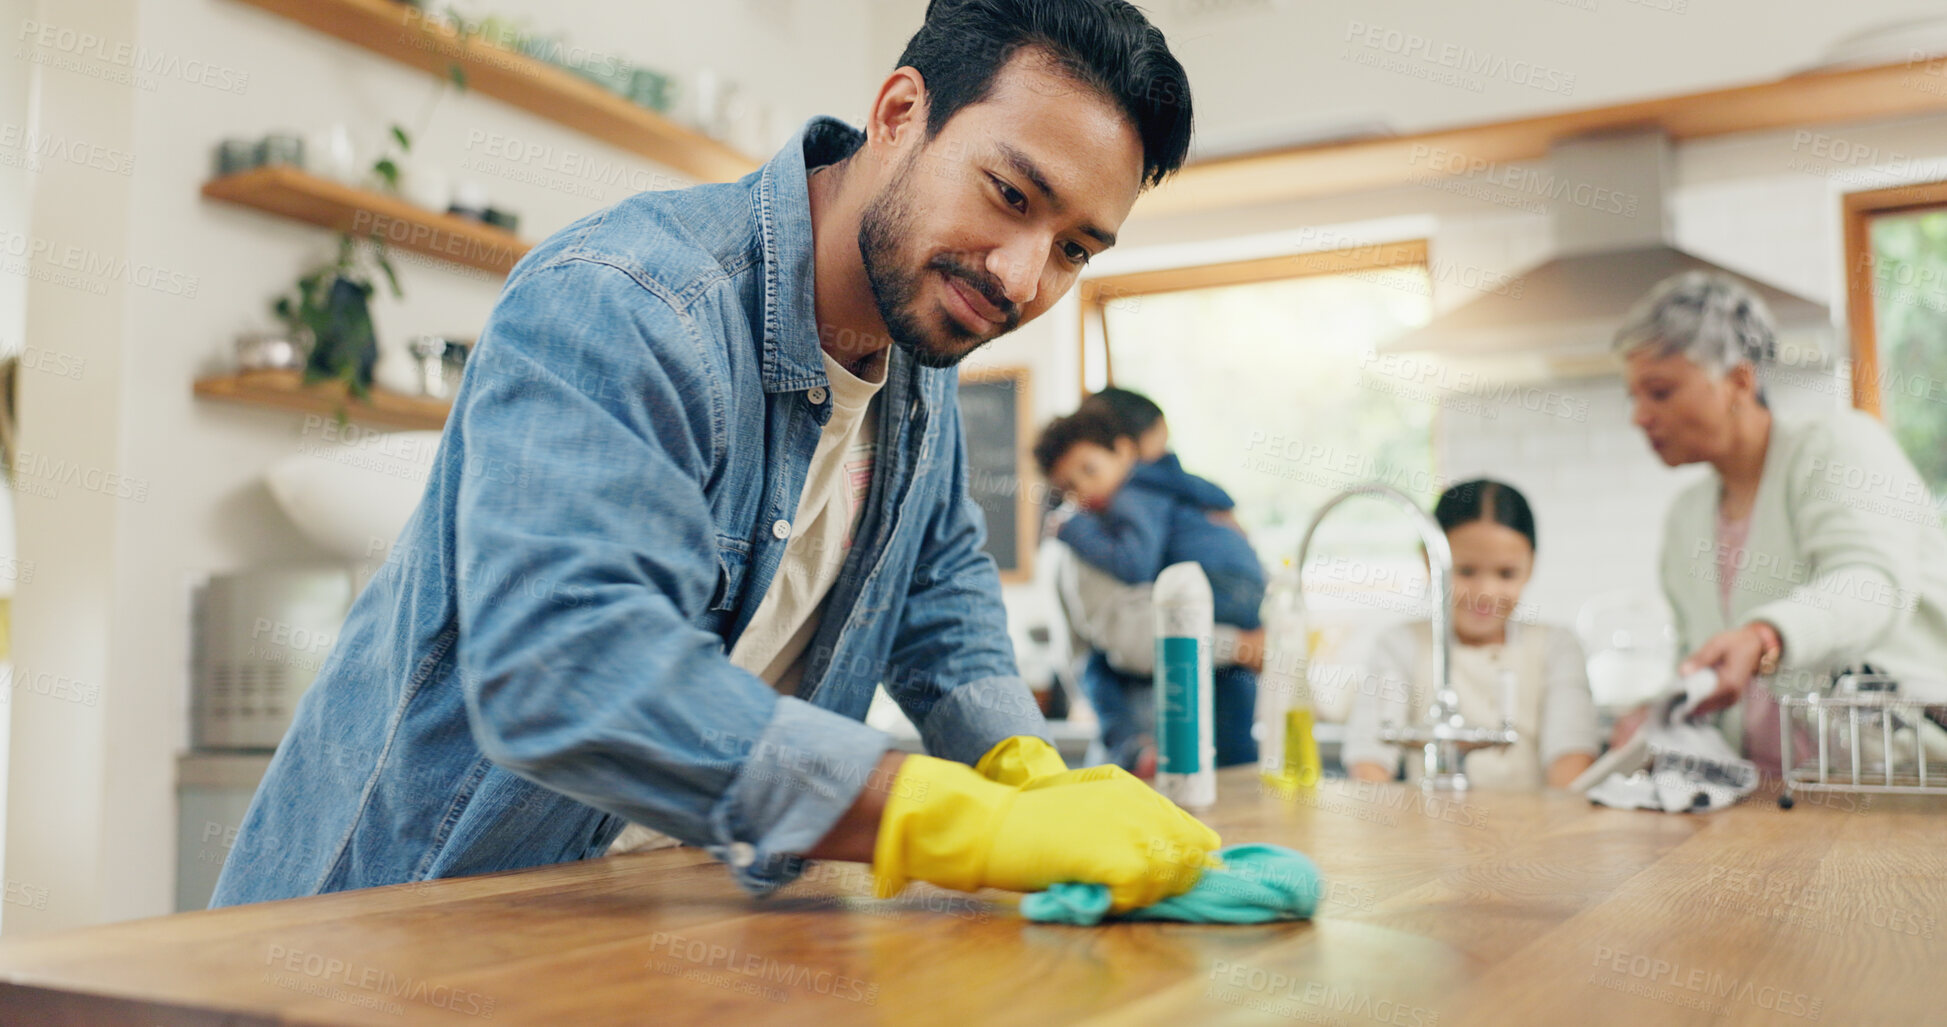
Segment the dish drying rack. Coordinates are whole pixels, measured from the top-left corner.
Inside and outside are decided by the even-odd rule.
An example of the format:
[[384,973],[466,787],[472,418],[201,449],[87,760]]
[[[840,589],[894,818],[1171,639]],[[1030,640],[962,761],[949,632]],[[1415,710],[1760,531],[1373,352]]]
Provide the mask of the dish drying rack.
[[[1795,792],[1947,795],[1947,754],[1941,751],[1947,732],[1927,717],[1928,709],[1947,710],[1947,704],[1900,695],[1891,676],[1874,672],[1848,672],[1836,678],[1832,691],[1779,697],[1780,751],[1784,790],[1777,800],[1781,808],[1792,809]],[[1817,754],[1807,753],[1801,763],[1794,755],[1795,728],[1812,736]]]

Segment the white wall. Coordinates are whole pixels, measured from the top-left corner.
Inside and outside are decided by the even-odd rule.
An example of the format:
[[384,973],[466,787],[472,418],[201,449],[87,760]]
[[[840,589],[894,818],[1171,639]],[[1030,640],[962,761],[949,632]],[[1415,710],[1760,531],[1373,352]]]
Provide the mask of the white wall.
[[[99,919],[104,891],[128,862],[107,851],[106,824],[125,789],[141,793],[140,783],[109,768],[114,737],[140,743],[139,719],[147,683],[126,689],[129,700],[118,704],[105,686],[111,674],[119,536],[129,505],[107,488],[88,489],[26,472],[27,454],[82,469],[99,483],[120,472],[123,420],[118,400],[127,332],[127,288],[116,276],[68,276],[65,257],[124,254],[130,199],[126,181],[66,162],[48,165],[33,193],[30,222],[19,229],[41,256],[10,258],[9,274],[31,275],[26,284],[25,343],[72,355],[84,369],[81,377],[25,373],[19,387],[22,465],[16,490],[20,555],[39,569],[31,581],[19,581],[15,604],[15,675],[7,696],[11,712],[5,874],[21,894],[44,900],[0,909],[8,932]],[[130,90],[104,79],[37,68],[31,124],[56,125],[93,145],[123,153],[131,152],[135,102]],[[61,13],[65,25],[101,38],[130,38],[135,26],[135,0],[113,0]],[[167,810],[167,763],[146,767],[146,776],[166,783],[140,797]],[[27,16],[50,22],[57,5],[41,0]],[[166,853],[169,834],[160,834],[151,852]],[[125,814],[141,821],[145,811],[130,807]],[[44,695],[30,683],[48,682]]]
[[[69,167],[42,172],[32,234],[167,271],[165,289],[103,284],[104,295],[38,282],[30,286],[28,340],[53,340],[89,358],[80,380],[30,375],[25,388],[27,446],[117,472],[147,487],[139,502],[62,486],[53,499],[22,496],[21,548],[43,572],[21,591],[17,629],[20,660],[98,688],[99,704],[16,702],[5,874],[49,893],[46,909],[6,907],[10,933],[156,914],[172,909],[175,814],[173,758],[188,746],[189,587],[208,573],[329,559],[299,536],[270,500],[259,476],[270,461],[321,441],[298,417],[194,400],[192,379],[222,369],[237,331],[273,327],[267,304],[305,269],[330,255],[334,237],[322,231],[199,197],[219,139],[348,123],[368,152],[392,120],[415,126],[436,84],[432,78],[232,0],[123,0],[78,6],[41,0],[38,20],[132,45],[177,70],[132,85],[43,64],[43,121],[88,141],[135,155],[132,176]],[[811,4],[762,0],[713,3],[497,0],[490,11],[685,76],[708,65],[776,108],[771,134],[781,137],[814,112],[858,118],[869,98],[863,1]],[[670,172],[489,98],[447,94],[433,111],[414,152],[487,186],[496,204],[522,213],[522,236],[536,240]],[[382,341],[424,331],[473,335],[499,292],[489,278],[409,259],[400,265],[405,302],[383,299],[374,309]],[[563,168],[611,162],[640,171],[604,187]],[[547,148],[548,157],[509,172],[510,141]],[[108,63],[57,42],[44,50],[97,73]],[[190,80],[190,65],[221,68],[228,90]],[[466,166],[499,157],[502,165],[483,172]]]
[[[25,238],[31,212],[33,171],[40,158],[29,138],[30,68],[23,62],[9,62],[0,68],[0,234],[9,240]],[[18,273],[0,274],[0,355],[20,355],[24,338],[27,277]],[[19,579],[32,573],[17,560],[13,491],[0,488],[0,594],[10,602]],[[4,851],[5,803],[4,774],[12,704],[0,702],[0,851]],[[0,24],[17,24],[31,17],[35,9],[34,0],[0,0]],[[0,674],[12,675],[12,657],[0,658]],[[60,373],[70,373],[65,361],[61,362]],[[49,361],[48,370],[53,374],[54,362]],[[39,367],[36,353],[31,361]]]

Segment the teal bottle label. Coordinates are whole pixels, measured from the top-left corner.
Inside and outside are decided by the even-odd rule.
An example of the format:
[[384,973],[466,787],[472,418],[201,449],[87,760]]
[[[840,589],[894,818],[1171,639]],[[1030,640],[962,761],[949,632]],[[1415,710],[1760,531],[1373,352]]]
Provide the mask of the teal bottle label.
[[1192,774],[1201,771],[1199,683],[1201,664],[1198,639],[1193,637],[1161,637],[1156,640],[1158,773]]

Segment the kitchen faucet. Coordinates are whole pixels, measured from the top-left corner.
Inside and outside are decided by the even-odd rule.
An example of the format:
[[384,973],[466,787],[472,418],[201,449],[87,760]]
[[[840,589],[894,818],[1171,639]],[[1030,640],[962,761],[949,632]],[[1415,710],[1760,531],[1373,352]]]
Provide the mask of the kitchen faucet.
[[1411,514],[1426,549],[1433,594],[1431,617],[1434,694],[1423,726],[1383,726],[1379,736],[1386,742],[1422,746],[1423,763],[1422,788],[1464,790],[1470,786],[1461,765],[1467,753],[1479,748],[1513,745],[1518,737],[1512,723],[1512,707],[1505,708],[1500,728],[1468,726],[1459,711],[1459,700],[1448,675],[1452,641],[1452,553],[1445,534],[1433,517],[1409,496],[1384,484],[1368,483],[1347,490],[1325,503],[1309,523],[1297,552],[1298,585],[1295,591],[1298,612],[1304,609],[1303,571],[1313,536],[1326,515],[1345,500],[1364,495],[1385,500]]

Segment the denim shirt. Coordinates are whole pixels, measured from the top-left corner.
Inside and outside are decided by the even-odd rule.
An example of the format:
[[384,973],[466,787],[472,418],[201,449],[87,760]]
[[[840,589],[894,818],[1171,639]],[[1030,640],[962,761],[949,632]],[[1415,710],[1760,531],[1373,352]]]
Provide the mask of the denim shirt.
[[707,849],[756,895],[786,884],[867,783],[891,738],[860,723],[880,682],[898,702],[934,755],[971,764],[1004,737],[1048,732],[1016,669],[980,509],[970,498],[955,371],[923,368],[895,346],[880,399],[879,458],[857,539],[827,600],[796,696],[784,696],[726,659],[781,564],[811,456],[831,409],[816,327],[807,168],[844,158],[863,138],[842,122],[817,118],[765,166],[738,182],[638,194],[556,232],[515,266],[469,361],[422,500],[372,583],[359,595],[252,801],[217,885],[212,907],[598,857],[630,819]]

